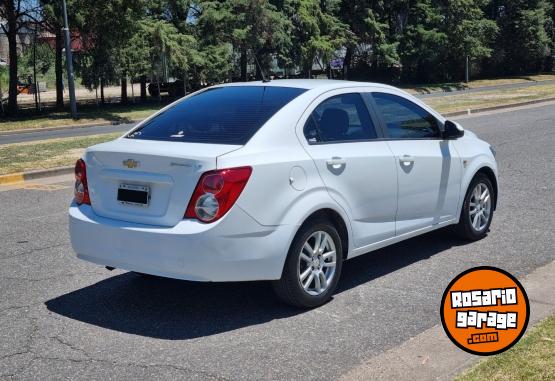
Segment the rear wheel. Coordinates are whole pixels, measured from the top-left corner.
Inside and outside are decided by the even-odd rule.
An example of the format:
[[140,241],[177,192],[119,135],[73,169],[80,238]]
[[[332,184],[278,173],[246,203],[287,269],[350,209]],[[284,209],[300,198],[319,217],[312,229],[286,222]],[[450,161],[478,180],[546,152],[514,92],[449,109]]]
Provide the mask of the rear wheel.
[[273,282],[274,289],[279,298],[285,302],[294,306],[304,308],[316,307],[325,303],[330,300],[337,286],[342,267],[343,258],[341,240],[335,227],[326,220],[319,220],[303,226],[294,239],[288,254],[281,279]]
[[487,233],[493,217],[494,193],[492,184],[488,177],[482,173],[478,173],[471,182],[466,193],[461,213],[460,220],[455,230],[461,237],[470,240],[477,240],[483,238]]

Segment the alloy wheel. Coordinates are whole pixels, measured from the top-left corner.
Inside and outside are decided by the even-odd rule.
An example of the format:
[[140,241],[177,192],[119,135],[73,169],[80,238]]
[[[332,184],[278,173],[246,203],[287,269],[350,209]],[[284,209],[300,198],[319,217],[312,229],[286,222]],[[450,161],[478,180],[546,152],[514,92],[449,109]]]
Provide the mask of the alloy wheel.
[[491,214],[492,203],[491,196],[488,186],[480,181],[475,187],[470,197],[469,206],[469,215],[471,224],[473,229],[478,232],[482,231],[488,224]]
[[334,242],[331,236],[326,231],[316,231],[310,235],[302,247],[299,258],[298,266],[298,279],[302,288],[309,294],[314,296],[319,295],[326,291],[331,283],[335,275],[337,254]]

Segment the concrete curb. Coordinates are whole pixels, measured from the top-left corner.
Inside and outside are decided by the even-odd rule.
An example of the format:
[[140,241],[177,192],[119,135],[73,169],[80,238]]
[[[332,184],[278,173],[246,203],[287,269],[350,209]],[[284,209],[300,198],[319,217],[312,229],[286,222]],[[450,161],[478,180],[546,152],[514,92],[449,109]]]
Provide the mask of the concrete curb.
[[45,169],[35,170],[4,175],[0,175],[0,185],[7,185],[20,183],[31,180],[42,178],[55,176],[74,173],[74,166],[65,166],[63,167],[58,167],[49,169]]
[[43,132],[63,130],[70,129],[77,129],[93,127],[102,126],[111,126],[123,124],[138,123],[143,119],[134,119],[132,120],[120,121],[116,121],[108,123],[104,122],[96,122],[92,123],[75,125],[61,126],[57,126],[51,127],[23,129],[4,131],[0,131],[0,136],[5,135],[12,135],[30,133]]
[[[428,380],[450,380],[483,358],[465,352],[456,347],[447,337],[443,330],[442,325],[438,324],[397,346],[365,361],[341,376],[341,381],[374,380],[421,381]],[[550,316],[555,313],[555,279],[553,275],[555,271],[555,260],[535,270],[523,278],[522,283],[530,300],[530,320],[527,330],[531,329],[536,323]],[[438,320],[439,318],[439,305],[438,307]]]

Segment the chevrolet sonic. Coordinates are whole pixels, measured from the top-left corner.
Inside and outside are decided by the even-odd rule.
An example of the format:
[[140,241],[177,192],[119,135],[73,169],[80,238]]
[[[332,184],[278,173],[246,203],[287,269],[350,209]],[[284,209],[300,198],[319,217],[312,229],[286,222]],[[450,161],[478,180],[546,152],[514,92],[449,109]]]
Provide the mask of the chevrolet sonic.
[[279,298],[298,307],[315,307],[328,301],[336,288],[345,260],[420,234],[449,225],[467,240],[478,240],[487,234],[496,206],[498,191],[494,148],[454,122],[446,119],[415,97],[393,87],[380,84],[325,80],[277,80],[273,81],[225,84],[204,89],[182,98],[142,122],[120,138],[88,148],[75,167],[75,196],[69,210],[71,243],[79,258],[104,266],[177,279],[212,282],[270,280]]

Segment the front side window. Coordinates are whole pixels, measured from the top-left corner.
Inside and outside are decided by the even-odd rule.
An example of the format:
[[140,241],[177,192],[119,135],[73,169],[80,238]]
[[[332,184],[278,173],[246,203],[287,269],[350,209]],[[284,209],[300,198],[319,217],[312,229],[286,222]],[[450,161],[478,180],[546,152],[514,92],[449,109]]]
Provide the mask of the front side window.
[[288,103],[307,90],[297,88],[270,86],[231,86],[210,89],[181,101],[130,133],[126,138],[183,142],[242,145],[256,133],[267,120]]
[[376,130],[361,95],[357,93],[350,93],[335,96],[327,99],[317,106],[310,116],[305,125],[304,130],[305,137],[309,143],[330,142],[343,142],[376,139],[377,137]]
[[436,138],[440,136],[437,120],[428,112],[419,106],[405,98],[390,94],[384,93],[372,93],[374,99],[378,110],[386,126],[389,138],[400,139],[411,139]]

